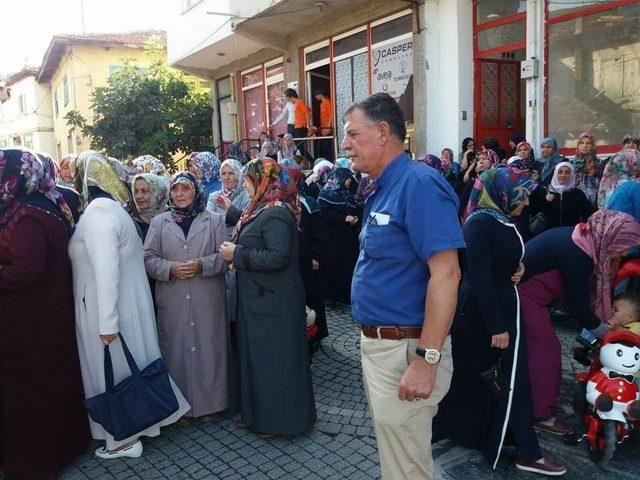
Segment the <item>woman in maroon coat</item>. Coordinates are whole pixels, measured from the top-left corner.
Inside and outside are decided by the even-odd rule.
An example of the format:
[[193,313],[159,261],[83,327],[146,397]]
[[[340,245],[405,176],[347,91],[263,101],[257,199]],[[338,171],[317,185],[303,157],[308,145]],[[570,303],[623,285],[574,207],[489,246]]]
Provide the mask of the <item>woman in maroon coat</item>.
[[0,464],[6,480],[33,480],[54,479],[77,455],[86,451],[90,440],[76,343],[71,271],[67,248],[72,221],[69,208],[56,190],[49,159],[40,160],[32,153],[19,149],[0,149]]

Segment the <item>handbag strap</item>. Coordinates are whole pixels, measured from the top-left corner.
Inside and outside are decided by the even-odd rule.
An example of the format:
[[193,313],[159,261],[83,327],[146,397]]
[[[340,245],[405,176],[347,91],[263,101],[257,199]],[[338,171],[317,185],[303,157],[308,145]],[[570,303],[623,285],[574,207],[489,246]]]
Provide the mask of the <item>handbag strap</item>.
[[[105,345],[104,350],[104,366],[106,389],[107,392],[112,392],[114,389],[114,377],[113,366],[110,352],[109,345]],[[140,371],[126,343],[122,333],[118,333],[118,338],[120,339],[124,354],[131,372],[135,376],[140,376]]]

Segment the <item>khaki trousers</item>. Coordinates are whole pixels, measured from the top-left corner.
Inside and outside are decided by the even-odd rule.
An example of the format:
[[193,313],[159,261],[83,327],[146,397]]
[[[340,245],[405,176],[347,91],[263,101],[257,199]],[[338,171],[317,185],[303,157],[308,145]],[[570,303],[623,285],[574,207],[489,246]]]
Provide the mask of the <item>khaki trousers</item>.
[[434,390],[430,398],[414,401],[399,401],[398,396],[399,383],[406,368],[415,355],[418,339],[392,340],[366,338],[361,333],[361,350],[364,386],[372,414],[377,440],[383,480],[434,480],[436,476],[434,471],[431,447],[432,421],[438,410],[438,404],[446,394],[450,386],[453,370],[450,337],[447,337],[442,349]]

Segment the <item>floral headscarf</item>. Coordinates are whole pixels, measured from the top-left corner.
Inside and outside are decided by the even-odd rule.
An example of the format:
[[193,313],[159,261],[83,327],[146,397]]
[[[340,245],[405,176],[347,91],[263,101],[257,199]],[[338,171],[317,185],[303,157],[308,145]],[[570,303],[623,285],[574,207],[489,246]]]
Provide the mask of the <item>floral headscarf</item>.
[[639,146],[640,146],[640,138],[638,135],[630,134],[626,134],[623,139],[622,144],[623,146],[628,143],[634,143]]
[[197,167],[202,172],[203,176],[201,181],[204,188],[205,189],[214,182],[219,179],[221,164],[217,156],[210,152],[193,152],[187,160],[187,165]]
[[30,151],[17,148],[0,149],[0,229],[4,228],[16,212],[23,204],[27,196],[38,191],[59,208],[70,227],[74,224],[70,209],[60,193],[56,190],[55,177],[55,167],[52,159],[48,156],[43,154],[40,158]]
[[250,179],[255,189],[254,195],[250,202],[245,208],[240,219],[236,237],[236,241],[241,230],[254,220],[264,209],[276,206],[283,206],[289,209],[298,220],[300,213],[300,207],[298,199],[296,186],[293,178],[286,168],[269,158],[259,158],[251,161],[245,166],[244,176]]
[[484,156],[490,161],[491,167],[494,167],[500,163],[499,157],[498,156],[494,150],[482,147],[484,148],[478,152],[477,153],[476,157]]
[[417,160],[417,162],[425,164],[435,169],[442,174],[443,172],[443,165],[439,157],[435,155],[431,154],[427,154]]
[[[595,138],[591,133],[583,132],[585,133],[580,134],[576,143],[576,156],[570,160],[575,167],[576,173],[580,174],[584,172],[589,176],[600,176],[602,172],[598,175],[598,164],[600,163],[597,157]],[[592,149],[588,154],[584,155],[579,151],[579,145],[582,139],[589,138],[592,144]]]
[[476,179],[466,211],[467,221],[477,213],[487,213],[504,222],[511,223],[510,215],[516,207],[528,198],[538,185],[526,173],[514,168],[507,167],[498,169],[491,169],[484,172]]
[[263,142],[259,155],[257,157],[261,158],[272,155],[275,153],[276,145],[272,142],[268,140],[267,140]]
[[300,168],[297,162],[292,158],[285,158],[279,162],[282,165],[286,167]]
[[377,183],[371,176],[363,177],[358,186],[355,196],[356,202],[361,209],[364,205],[367,199],[378,187]]
[[[576,178],[575,170],[573,166],[570,162],[566,161],[557,164],[554,170],[553,176],[550,184],[549,191],[557,193],[561,195],[575,188]],[[561,167],[567,167],[570,171],[570,177],[568,183],[562,185],[558,180],[558,173]]]
[[205,210],[205,202],[204,191],[202,185],[192,173],[188,172],[177,172],[171,179],[169,187],[169,191],[178,183],[184,184],[188,186],[193,190],[195,195],[191,204],[186,208],[177,207],[169,195],[168,205],[172,213],[172,217],[175,222],[180,223],[186,219],[193,218]]
[[[333,205],[343,205],[353,209],[357,208],[357,202],[355,197],[356,185],[356,181],[351,170],[344,168],[338,168],[330,174],[326,183],[319,193],[318,200],[319,204],[325,203]],[[354,187],[348,188],[344,185],[350,178]]]
[[74,182],[75,188],[78,192],[83,203],[83,207],[89,203],[89,186],[97,187],[108,194],[124,208],[130,208],[131,196],[125,184],[118,175],[105,155],[97,151],[88,150],[79,155],[75,163],[74,176]]
[[143,155],[138,157],[133,160],[133,166],[135,167],[138,174],[145,173],[151,173],[157,175],[162,176],[167,174],[165,165],[157,158],[151,155]]
[[614,255],[618,255],[640,244],[640,225],[633,216],[626,213],[603,209],[597,211],[584,223],[579,223],[575,228],[572,235],[572,239],[576,245],[588,255],[594,261],[594,269],[590,280],[591,292],[591,305],[594,312],[602,321],[607,321],[611,316],[611,309],[612,281],[619,267],[620,258],[613,258]]
[[233,159],[228,159],[221,163],[221,171],[226,166],[232,168],[236,177],[237,181],[235,188],[228,190],[223,185],[221,190],[221,194],[231,199],[239,192],[244,189],[243,180],[243,168],[241,164],[237,160]]
[[640,152],[633,150],[622,150],[611,157],[604,170],[600,183],[598,194],[598,207],[604,208],[609,197],[618,186],[628,181],[636,181],[640,176]]
[[150,207],[146,209],[141,209],[136,206],[139,212],[144,215],[149,217],[153,217],[163,212],[167,209],[167,205],[169,198],[169,186],[168,179],[163,174],[162,176],[151,173],[142,173],[134,176],[132,182],[132,187],[136,188],[134,183],[138,180],[142,180],[148,185],[151,196],[151,200]]
[[515,161],[510,165],[521,170],[525,170],[532,171],[536,169],[532,146],[526,141],[521,141],[523,142],[518,143],[515,150],[517,155],[518,150],[524,147],[528,148],[529,152],[529,155],[527,159],[520,158],[519,161]]
[[315,163],[313,169],[313,174],[309,176],[309,181],[318,183],[320,187],[324,186],[327,180],[329,175],[333,168],[333,164],[327,160],[323,159],[318,159]]
[[545,158],[542,154],[538,160],[540,167],[540,180],[543,185],[549,185],[554,174],[556,166],[561,162],[565,162],[568,160],[558,153],[557,141],[552,137],[547,137],[542,140],[540,146],[547,145],[551,146],[552,150],[551,154]]

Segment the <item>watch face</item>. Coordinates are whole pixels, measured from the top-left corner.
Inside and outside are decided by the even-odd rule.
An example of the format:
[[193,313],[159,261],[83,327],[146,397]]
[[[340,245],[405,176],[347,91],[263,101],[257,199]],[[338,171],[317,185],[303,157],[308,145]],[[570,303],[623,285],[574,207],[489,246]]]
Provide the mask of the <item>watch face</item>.
[[440,359],[440,355],[438,351],[436,350],[431,349],[426,351],[425,355],[425,359],[428,363],[433,364],[438,363]]

